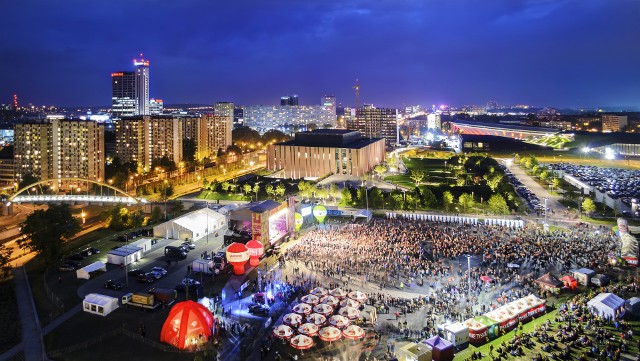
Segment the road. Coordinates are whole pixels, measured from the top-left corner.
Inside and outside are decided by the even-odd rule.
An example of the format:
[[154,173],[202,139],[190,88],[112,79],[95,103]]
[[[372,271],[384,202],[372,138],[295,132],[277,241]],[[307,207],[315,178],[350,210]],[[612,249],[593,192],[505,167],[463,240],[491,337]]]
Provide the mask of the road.
[[512,165],[508,168],[513,174],[515,176],[539,198],[541,204],[544,204],[544,199],[547,198],[547,207],[549,208],[558,215],[561,215],[567,208],[560,203],[561,197],[558,195],[553,195],[546,189],[536,182],[532,177],[525,173],[521,167],[517,165]]

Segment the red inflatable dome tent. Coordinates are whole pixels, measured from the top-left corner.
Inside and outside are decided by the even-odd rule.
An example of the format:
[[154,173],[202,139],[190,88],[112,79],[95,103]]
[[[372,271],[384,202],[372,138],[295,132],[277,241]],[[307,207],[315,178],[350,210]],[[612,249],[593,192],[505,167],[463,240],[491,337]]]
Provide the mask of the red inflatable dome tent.
[[214,323],[214,318],[210,311],[204,306],[198,303],[190,301],[180,302],[173,306],[161,330],[160,341],[167,343],[180,349],[186,349],[206,342],[212,335]]

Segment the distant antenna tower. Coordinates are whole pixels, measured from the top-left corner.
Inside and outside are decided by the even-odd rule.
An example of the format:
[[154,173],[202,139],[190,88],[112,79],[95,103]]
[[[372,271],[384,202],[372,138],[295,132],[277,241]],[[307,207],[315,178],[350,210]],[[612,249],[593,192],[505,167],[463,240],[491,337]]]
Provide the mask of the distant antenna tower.
[[17,94],[14,94],[13,97],[13,102],[14,110],[17,110],[18,108],[18,98]]
[[356,77],[356,81],[354,86],[353,87],[354,91],[355,89],[356,105],[356,109],[358,109],[360,105],[359,98],[359,92],[360,88],[358,79]]

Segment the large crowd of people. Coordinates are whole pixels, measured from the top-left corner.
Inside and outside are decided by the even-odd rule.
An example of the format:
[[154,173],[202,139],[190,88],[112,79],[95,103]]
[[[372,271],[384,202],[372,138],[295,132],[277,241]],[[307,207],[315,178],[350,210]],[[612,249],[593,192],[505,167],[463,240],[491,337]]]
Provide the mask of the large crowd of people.
[[[402,305],[394,308],[401,314],[418,310],[423,306],[426,316],[426,328],[434,331],[438,321],[461,321],[537,290],[534,281],[538,276],[550,271],[564,275],[571,269],[584,267],[599,269],[605,266],[609,255],[613,253],[617,245],[616,237],[610,230],[578,224],[567,231],[545,232],[535,227],[515,229],[501,226],[469,225],[413,220],[375,219],[368,223],[325,227],[308,231],[298,243],[288,249],[285,259],[304,266],[307,270],[323,277],[326,285],[354,288],[370,285],[376,291],[370,301],[384,312],[394,303]],[[469,276],[466,259],[467,254],[476,259]],[[432,244],[430,254],[424,254],[424,243]],[[401,307],[416,304],[420,307]],[[402,323],[396,327],[402,331]]]

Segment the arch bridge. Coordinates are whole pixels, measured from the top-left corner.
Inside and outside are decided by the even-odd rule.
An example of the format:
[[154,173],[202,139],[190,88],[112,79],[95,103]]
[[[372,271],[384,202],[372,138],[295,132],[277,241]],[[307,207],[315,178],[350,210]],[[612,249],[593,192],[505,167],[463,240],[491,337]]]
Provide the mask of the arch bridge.
[[128,205],[146,203],[144,198],[133,197],[122,190],[109,184],[104,183],[94,180],[79,178],[57,178],[39,181],[19,189],[8,198],[8,202],[19,203],[89,203],[124,204]]

